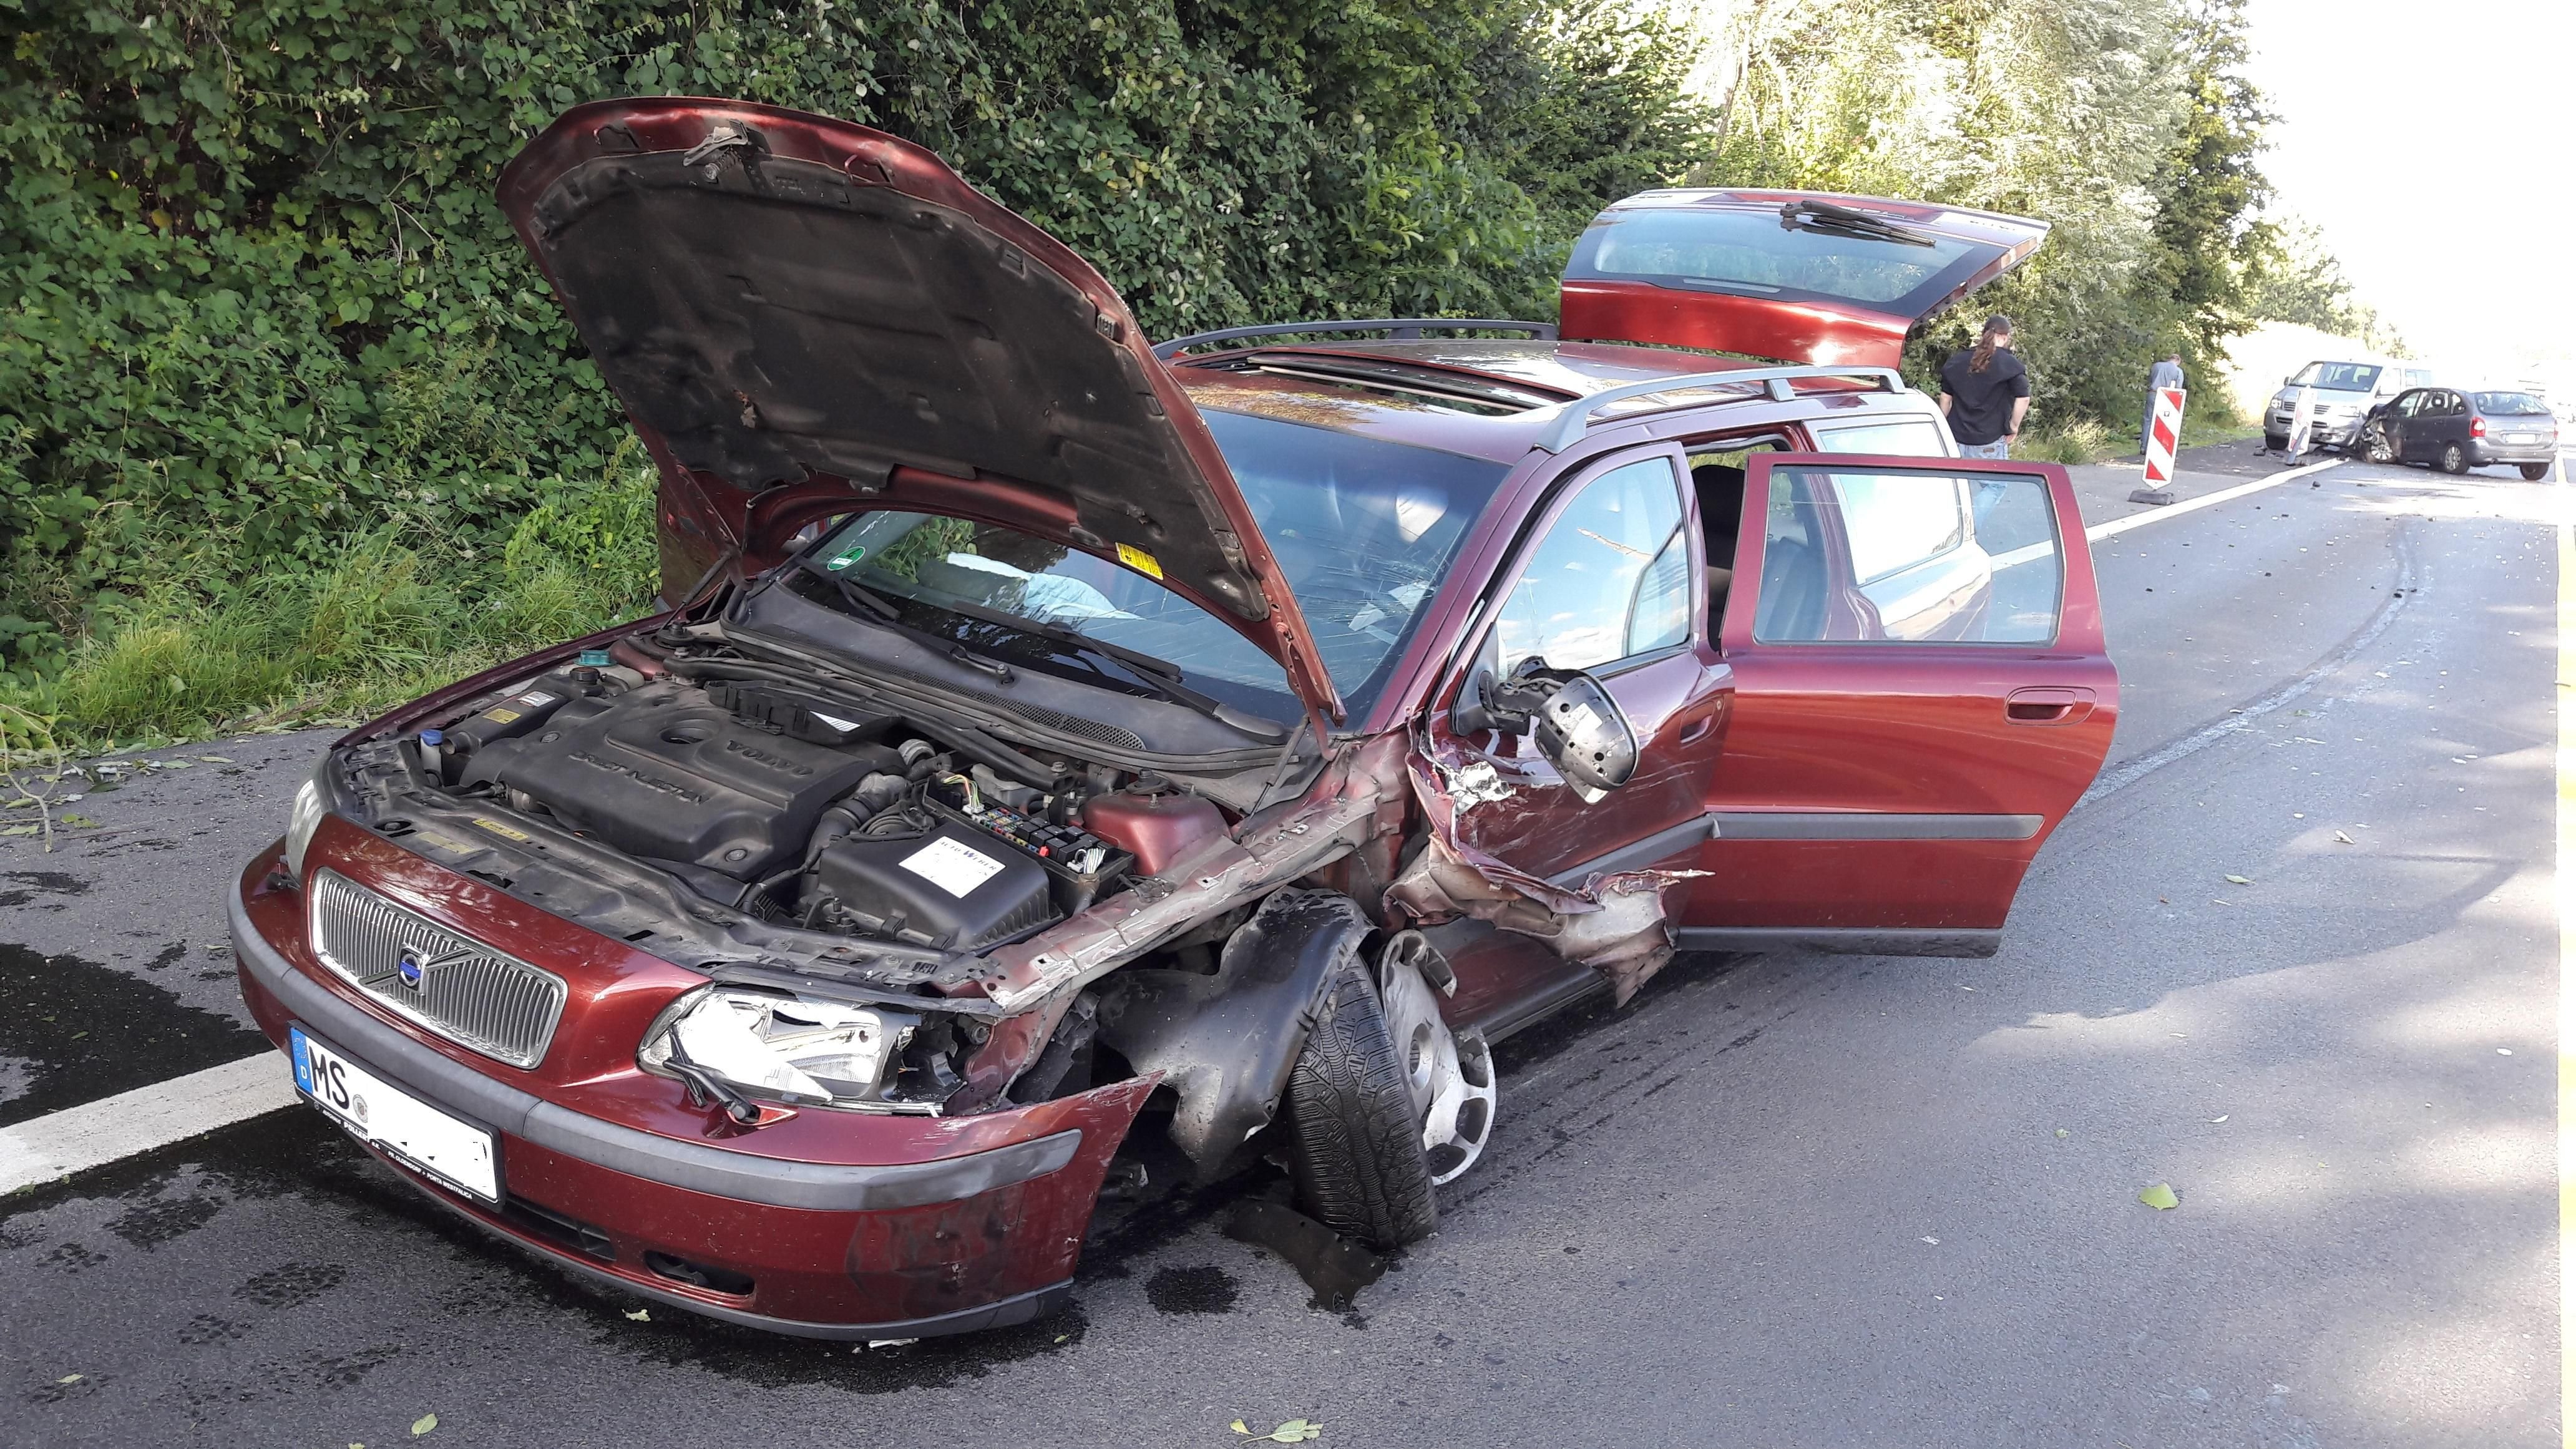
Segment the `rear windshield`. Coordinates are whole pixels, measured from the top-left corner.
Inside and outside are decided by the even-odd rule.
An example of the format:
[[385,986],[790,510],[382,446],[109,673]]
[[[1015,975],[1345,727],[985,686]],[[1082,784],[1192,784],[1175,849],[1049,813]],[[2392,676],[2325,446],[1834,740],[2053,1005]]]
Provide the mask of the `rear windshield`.
[[2527,394],[2515,392],[2481,392],[2472,395],[2478,412],[2488,416],[2535,416],[2548,414],[2548,407],[2539,399]]
[[2001,250],[1993,245],[1922,233],[1926,245],[1786,228],[1776,208],[1678,207],[1622,211],[1596,219],[1578,242],[1564,275],[1568,279],[1624,280],[1793,300],[1853,301],[1895,314],[1920,314]]
[[2383,369],[2376,365],[2330,362],[2311,362],[2290,380],[2293,385],[2306,385],[2324,389],[2368,392],[2375,387]]

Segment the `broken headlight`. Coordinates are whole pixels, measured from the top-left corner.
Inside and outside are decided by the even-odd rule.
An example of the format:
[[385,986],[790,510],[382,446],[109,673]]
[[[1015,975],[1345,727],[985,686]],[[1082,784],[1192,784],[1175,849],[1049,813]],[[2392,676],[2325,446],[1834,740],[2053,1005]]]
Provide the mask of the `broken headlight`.
[[[954,1087],[943,1052],[949,1033],[944,1023],[927,1024],[914,1014],[755,990],[713,985],[681,999],[650,1029],[636,1060],[645,1071],[689,1081],[694,1091],[708,1086],[704,1078],[740,1093],[798,1104],[893,1111],[934,1112],[947,1091],[925,1097],[917,1088],[933,1084]],[[938,1069],[925,1076],[913,1058],[936,1055]]]

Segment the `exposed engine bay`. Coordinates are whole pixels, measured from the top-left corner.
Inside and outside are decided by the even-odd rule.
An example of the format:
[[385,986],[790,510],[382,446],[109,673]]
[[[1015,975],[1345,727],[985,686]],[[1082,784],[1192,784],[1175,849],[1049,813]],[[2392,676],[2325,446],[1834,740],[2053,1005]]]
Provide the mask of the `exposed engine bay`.
[[1375,796],[1334,808],[1330,829],[1300,799],[1324,762],[1272,749],[1210,762],[1085,752],[944,696],[726,636],[721,625],[674,623],[434,713],[438,723],[353,744],[326,763],[336,811],[439,865],[712,980],[686,1012],[656,1026],[638,1060],[754,1120],[736,1086],[787,1100],[892,1111],[969,1111],[1089,1086],[1089,1045],[1108,972],[1126,963],[1213,965],[1213,953],[1272,890],[1349,853],[1377,815]]
[[[1137,857],[1084,827],[1081,784],[1050,792],[1001,778],[983,763],[967,764],[900,718],[784,686],[722,678],[619,681],[632,670],[550,676],[465,722],[506,731],[441,764],[441,782],[466,795],[495,791],[517,813],[541,815],[676,877],[711,901],[804,929],[941,949],[979,950],[1026,935],[1081,908],[1132,872]],[[1201,821],[1212,832],[1223,825],[1210,806]]]
[[954,991],[974,983],[974,956],[1061,923],[1231,828],[1228,815],[1208,796],[1152,771],[1060,757],[1041,762],[973,727],[960,729],[841,684],[788,682],[785,669],[720,650],[652,650],[633,646],[523,682],[441,727],[356,746],[345,756],[348,782],[377,805],[368,824],[440,861],[601,930],[637,916],[618,936],[679,964],[702,968],[756,945],[779,966],[902,991]]

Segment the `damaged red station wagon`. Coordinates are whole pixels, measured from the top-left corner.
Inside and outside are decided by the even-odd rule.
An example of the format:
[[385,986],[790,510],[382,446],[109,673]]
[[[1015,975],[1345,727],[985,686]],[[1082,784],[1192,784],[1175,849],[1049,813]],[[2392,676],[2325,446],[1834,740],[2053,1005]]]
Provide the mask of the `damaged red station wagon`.
[[[665,614],[547,651],[419,700],[335,744],[229,902],[244,995],[309,1099],[436,1202],[553,1261],[715,1319],[824,1338],[911,1337],[1019,1322],[1062,1302],[1112,1157],[1149,1133],[1204,1180],[1278,1160],[1314,1218],[1381,1247],[1429,1233],[1439,1187],[1471,1168],[1501,1121],[1491,1043],[1596,991],[1626,997],[1680,949],[1989,954],[2031,857],[2100,768],[2117,707],[2076,500],[2054,466],[1958,460],[1933,405],[1892,370],[1909,327],[2032,253],[2044,224],[1912,203],[1735,191],[1651,192],[1606,211],[1572,254],[1562,326],[1488,322],[1305,323],[1150,346],[1098,273],[916,147],[853,124],[729,101],[633,100],[570,111],[505,171],[500,198],[659,467]],[[1683,348],[1797,359],[1770,367]]]

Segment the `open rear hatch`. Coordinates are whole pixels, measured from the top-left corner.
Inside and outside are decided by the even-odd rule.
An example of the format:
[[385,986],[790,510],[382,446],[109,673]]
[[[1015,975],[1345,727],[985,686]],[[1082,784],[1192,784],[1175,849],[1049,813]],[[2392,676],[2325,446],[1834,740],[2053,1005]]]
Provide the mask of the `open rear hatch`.
[[1572,252],[1561,286],[1561,332],[1564,337],[1677,345],[1801,363],[1898,365],[1905,338],[1922,323],[2029,258],[2048,234],[2048,222],[1916,202],[1799,192],[1695,189],[1646,192],[1614,204],[1591,222]]
[[559,118],[504,169],[499,199],[640,434],[664,464],[667,485],[705,497],[708,479],[752,494],[787,485],[841,486],[862,499],[897,483],[904,507],[1004,523],[1144,572],[1230,624],[1279,661],[1307,705],[1339,718],[1338,698],[1242,494],[1198,412],[1146,345],[1124,303],[1095,270],[1051,237],[968,185],[933,154],[867,127],[746,102],[634,98],[583,105]]

